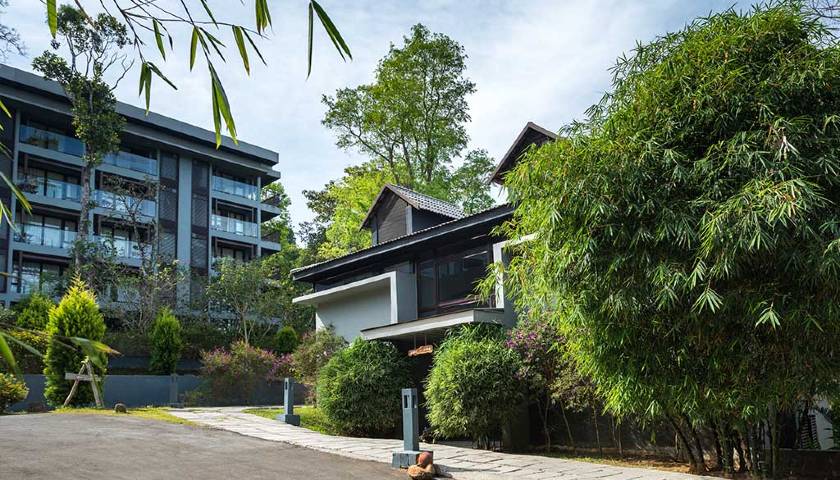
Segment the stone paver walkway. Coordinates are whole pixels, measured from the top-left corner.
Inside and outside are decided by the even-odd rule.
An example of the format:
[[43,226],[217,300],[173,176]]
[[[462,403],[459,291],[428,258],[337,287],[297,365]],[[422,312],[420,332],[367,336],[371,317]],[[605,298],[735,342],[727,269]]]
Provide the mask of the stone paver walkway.
[[[703,478],[692,475],[637,468],[613,466],[570,460],[527,455],[510,454],[435,444],[421,444],[421,449],[434,451],[435,463],[442,466],[457,479],[470,480],[493,480],[513,478],[541,480],[545,479],[592,480],[598,479],[617,480],[696,480]],[[392,451],[401,449],[403,441],[390,439],[372,439],[331,436],[243,412],[244,407],[223,407],[177,410],[170,411],[174,415],[204,425],[270,441],[281,442],[356,459],[390,463]]]

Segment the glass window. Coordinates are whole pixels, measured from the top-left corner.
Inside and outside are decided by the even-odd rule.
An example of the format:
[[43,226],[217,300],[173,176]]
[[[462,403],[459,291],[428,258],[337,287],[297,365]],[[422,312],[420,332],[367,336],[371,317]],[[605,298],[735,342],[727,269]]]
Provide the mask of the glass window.
[[472,249],[467,251],[431,260],[419,262],[417,266],[418,290],[418,307],[421,312],[429,312],[441,307],[460,305],[474,302],[474,296],[477,283],[486,276],[489,255],[487,249]]
[[433,259],[428,261],[420,262],[417,269],[418,281],[418,290],[419,310],[425,310],[433,309],[436,305],[435,265]]

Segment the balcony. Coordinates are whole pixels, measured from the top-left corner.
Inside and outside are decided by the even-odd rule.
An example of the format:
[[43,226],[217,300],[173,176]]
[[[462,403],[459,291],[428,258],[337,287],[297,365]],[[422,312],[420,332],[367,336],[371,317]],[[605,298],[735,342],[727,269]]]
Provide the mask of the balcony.
[[223,193],[248,199],[253,201],[257,200],[259,193],[257,186],[234,180],[216,176],[212,176],[212,187],[214,191]]
[[76,232],[55,227],[36,224],[16,224],[15,241],[27,244],[66,249],[70,249],[75,241],[76,237]]
[[150,217],[154,217],[156,213],[156,202],[146,199],[141,199],[118,194],[103,190],[96,190],[95,195],[95,199],[97,206],[125,214],[138,214]]
[[109,154],[103,157],[103,164],[111,165],[150,175],[158,175],[158,163],[156,159],[122,151],[118,152]]
[[79,185],[52,179],[46,179],[42,177],[32,177],[24,176],[21,180],[19,187],[24,192],[60,200],[65,200],[79,202],[81,197],[81,186]]
[[94,241],[108,248],[113,252],[115,256],[122,258],[137,259],[143,259],[144,253],[148,253],[149,245],[141,245],[137,242],[122,238],[117,238],[106,236],[95,235],[93,238]]
[[85,148],[83,142],[73,137],[40,129],[26,125],[21,125],[19,138],[20,142],[42,148],[55,151],[74,156],[80,157],[84,155]]
[[257,238],[258,224],[224,216],[213,214],[211,217],[211,228],[220,231],[255,238]]

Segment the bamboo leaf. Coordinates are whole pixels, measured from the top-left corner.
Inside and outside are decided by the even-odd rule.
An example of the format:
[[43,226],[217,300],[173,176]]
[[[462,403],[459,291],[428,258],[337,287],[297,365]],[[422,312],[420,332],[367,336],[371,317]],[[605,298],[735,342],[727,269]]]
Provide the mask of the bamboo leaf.
[[257,32],[261,34],[266,29],[271,26],[271,16],[267,1],[268,0],[256,0],[255,5],[256,22],[256,26]]
[[197,47],[199,39],[200,33],[197,27],[194,26],[191,40],[190,55],[190,70],[192,70],[194,66],[195,62]]
[[215,18],[206,0],[201,0],[202,5],[204,9],[208,16],[214,24],[218,26],[218,23]]
[[234,38],[243,62],[244,67],[247,73],[250,74],[250,68],[247,50],[243,36],[241,27],[236,26],[232,26]]
[[[230,109],[230,105],[222,84],[213,66],[210,65],[211,78],[214,85],[214,91],[216,102],[216,106],[229,132],[234,143],[237,143],[235,122]],[[217,132],[217,147],[220,146],[221,142],[220,132]]]
[[[1,98],[0,101],[0,110],[2,110],[10,119],[12,116],[10,112],[7,108],[5,104],[3,102]],[[1,125],[0,128],[2,128]]]
[[259,49],[249,34],[248,31],[243,29],[244,30],[242,30],[246,38],[249,42],[263,64],[265,65],[267,64],[264,58]]
[[47,10],[48,23],[51,35],[55,39],[57,32],[57,9],[56,0],[46,0]]
[[334,45],[344,60],[345,58],[345,53],[348,58],[352,59],[352,55],[348,46],[336,26],[331,20],[324,9],[315,0],[311,0],[310,4],[318,15],[319,19],[327,32]]
[[174,89],[177,90],[177,86],[161,72],[157,66],[150,62],[148,62],[148,67],[152,73],[156,75],[164,81]]
[[0,331],[0,355],[4,359],[10,370],[20,377],[21,372],[16,362],[13,354],[7,342],[6,341],[7,335],[4,331]]
[[164,46],[163,37],[161,33],[160,28],[159,22],[155,19],[153,19],[153,27],[155,38],[156,43],[159,50],[164,60],[166,59],[165,47]]
[[311,2],[308,7],[308,48],[307,52],[308,58],[308,63],[307,78],[310,76],[312,67],[313,45],[313,25],[314,21],[313,14],[313,7]]

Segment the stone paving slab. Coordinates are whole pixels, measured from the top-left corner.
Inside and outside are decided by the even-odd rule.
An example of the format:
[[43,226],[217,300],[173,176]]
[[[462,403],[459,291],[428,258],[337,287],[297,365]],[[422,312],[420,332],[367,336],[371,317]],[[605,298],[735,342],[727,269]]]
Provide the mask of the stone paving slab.
[[[516,478],[539,480],[557,479],[570,480],[697,480],[708,477],[639,468],[604,465],[564,459],[474,450],[461,447],[421,443],[421,449],[434,451],[435,461],[456,479],[465,480],[496,480]],[[331,436],[242,412],[247,407],[220,407],[216,408],[175,409],[169,412],[181,418],[210,427],[234,432],[246,436],[285,443],[356,459],[390,463],[391,451],[402,450],[402,440],[372,439]]]

